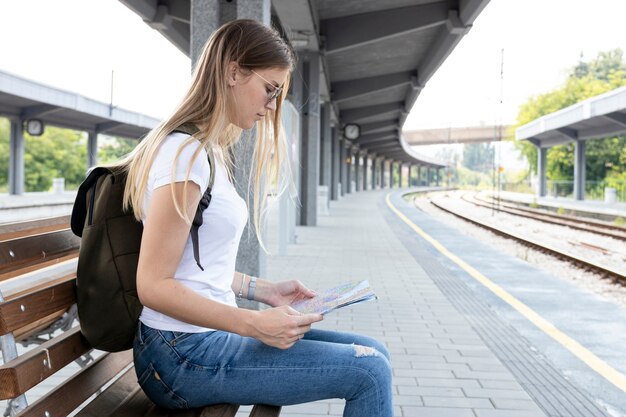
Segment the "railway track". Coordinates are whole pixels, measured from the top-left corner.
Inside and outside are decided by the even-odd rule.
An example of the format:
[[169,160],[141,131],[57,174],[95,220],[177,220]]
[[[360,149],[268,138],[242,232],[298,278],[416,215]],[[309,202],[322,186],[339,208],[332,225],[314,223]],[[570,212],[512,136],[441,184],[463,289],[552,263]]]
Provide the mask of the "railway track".
[[494,210],[547,223],[569,227],[573,229],[584,231],[624,241],[626,241],[626,228],[605,223],[563,215],[542,212],[538,213],[530,209],[525,209],[505,204],[495,205],[487,201],[480,199],[474,194],[472,199],[467,198],[467,193],[461,196],[461,200],[477,206]]
[[568,253],[561,250],[542,243],[496,227],[487,224],[481,221],[451,209],[431,199],[430,203],[439,209],[455,216],[506,238],[513,239],[525,245],[551,255],[557,258],[568,262],[586,270],[592,271],[610,279],[614,282],[619,284],[626,285],[626,272],[600,265],[596,263]]

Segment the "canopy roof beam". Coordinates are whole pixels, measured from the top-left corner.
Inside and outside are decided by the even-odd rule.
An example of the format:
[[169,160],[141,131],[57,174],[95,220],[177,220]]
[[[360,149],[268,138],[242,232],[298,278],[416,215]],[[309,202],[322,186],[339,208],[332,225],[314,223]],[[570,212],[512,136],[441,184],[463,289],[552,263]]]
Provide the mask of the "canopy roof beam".
[[388,115],[396,115],[404,109],[403,104],[404,103],[399,102],[395,103],[391,103],[371,106],[344,110],[341,111],[341,120],[347,123],[352,122],[358,122],[375,116]]
[[336,82],[331,84],[331,97],[336,102],[340,102],[383,91],[407,84],[411,83],[415,76],[415,71],[409,72],[402,72],[377,76],[352,80]]
[[449,7],[447,0],[434,3],[411,6],[335,18],[320,21],[321,33],[326,39],[325,49],[327,54],[335,53],[411,32],[418,31],[445,24],[448,19],[448,11]]

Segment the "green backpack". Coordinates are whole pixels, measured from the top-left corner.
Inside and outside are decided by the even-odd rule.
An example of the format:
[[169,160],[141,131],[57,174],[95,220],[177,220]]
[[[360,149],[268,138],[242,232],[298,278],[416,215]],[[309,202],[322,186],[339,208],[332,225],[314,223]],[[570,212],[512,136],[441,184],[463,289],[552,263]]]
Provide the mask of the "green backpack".
[[[136,287],[136,276],[143,225],[135,219],[133,211],[123,211],[123,197],[127,173],[115,171],[106,167],[95,167],[79,187],[71,217],[71,226],[73,233],[81,238],[77,272],[77,307],[82,334],[94,348],[111,352],[126,350],[132,347],[139,316],[143,308],[138,297]],[[195,260],[200,268],[198,230],[202,223],[202,213],[209,206],[214,179],[214,160],[212,152],[207,150],[211,172],[209,184],[198,206],[190,232],[192,239]],[[173,131],[194,135],[198,130],[194,125],[184,124]]]

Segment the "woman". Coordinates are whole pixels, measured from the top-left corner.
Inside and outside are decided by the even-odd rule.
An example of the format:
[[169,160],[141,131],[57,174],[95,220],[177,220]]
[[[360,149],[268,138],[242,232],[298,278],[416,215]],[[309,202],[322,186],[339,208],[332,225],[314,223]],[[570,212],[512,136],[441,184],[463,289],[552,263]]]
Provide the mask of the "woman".
[[[135,368],[141,387],[156,404],[170,408],[199,407],[216,403],[289,405],[329,398],[346,398],[345,416],[392,416],[390,365],[385,347],[374,340],[361,336],[310,329],[311,325],[324,317],[317,314],[300,314],[289,306],[294,300],[313,297],[314,293],[296,280],[274,283],[235,272],[235,261],[240,238],[248,217],[246,203],[237,193],[232,183],[232,162],[229,151],[243,131],[257,126],[253,171],[254,225],[259,238],[259,208],[263,205],[261,180],[271,181],[285,157],[284,145],[279,135],[281,105],[289,85],[289,75],[294,65],[293,52],[274,30],[252,20],[238,20],[224,25],[209,39],[196,66],[188,92],[174,113],[151,132],[122,164],[129,171],[124,203],[134,208],[135,214],[144,224],[137,278],[138,295],[144,306],[134,345]],[[199,230],[201,266],[195,262],[189,229],[200,199],[208,185],[211,169],[216,171],[210,206],[203,212],[203,224]],[[271,308],[255,311],[237,308],[235,295],[268,304]],[[191,123],[200,131],[192,136],[172,132],[179,126]],[[215,154],[215,167],[207,162],[207,148]]]

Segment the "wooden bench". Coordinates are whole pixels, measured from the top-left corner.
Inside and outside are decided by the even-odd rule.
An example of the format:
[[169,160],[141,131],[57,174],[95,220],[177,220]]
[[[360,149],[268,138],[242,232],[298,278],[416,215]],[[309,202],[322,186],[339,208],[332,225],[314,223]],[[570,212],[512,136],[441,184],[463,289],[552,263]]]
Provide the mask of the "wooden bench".
[[[75,267],[80,241],[69,229],[69,217],[38,221],[0,225],[0,287],[6,290],[0,293],[0,344],[5,362],[0,368],[0,400],[12,400],[11,416],[63,417],[79,410],[76,415],[81,417],[128,416],[183,416],[222,417],[235,416],[240,406],[229,404],[221,404],[199,409],[175,411],[159,408],[148,399],[138,385],[132,362],[132,351],[105,353],[86,364],[85,356],[93,350],[81,335],[79,326],[70,327],[67,323],[73,320],[71,314],[75,309]],[[63,383],[31,404],[27,404],[24,393],[74,361],[83,362],[83,368]],[[280,407],[255,405],[249,415],[256,417],[275,417],[280,415]],[[17,356],[16,343],[30,340],[41,344],[22,354]],[[57,332],[46,339],[40,335],[52,332]],[[54,325],[65,319],[66,326]]]

